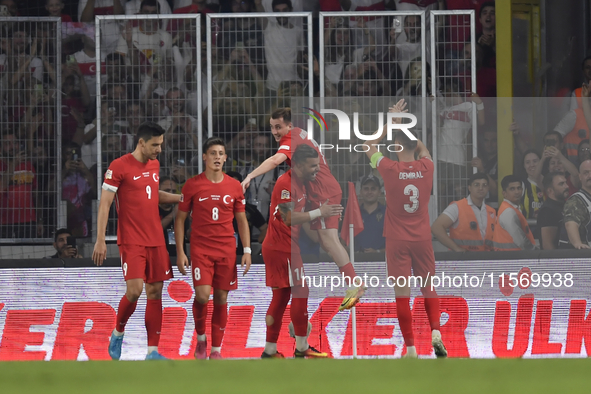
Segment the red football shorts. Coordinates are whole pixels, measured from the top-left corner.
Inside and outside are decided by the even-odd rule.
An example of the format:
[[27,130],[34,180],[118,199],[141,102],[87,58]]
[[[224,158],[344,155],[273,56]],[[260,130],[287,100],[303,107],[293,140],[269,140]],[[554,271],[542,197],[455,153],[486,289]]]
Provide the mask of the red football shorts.
[[274,288],[288,288],[296,286],[302,286],[303,282],[304,270],[303,262],[300,254],[282,251],[273,250],[263,247],[262,252],[265,265],[266,282],[266,286]]
[[211,256],[199,253],[191,253],[191,265],[193,282],[194,286],[209,285],[215,289],[226,290],[236,290],[238,286],[237,283],[237,277],[236,254],[227,257]]
[[142,279],[147,283],[152,283],[164,281],[173,277],[172,268],[169,255],[166,246],[151,247],[136,245],[119,245],[119,250],[121,258],[121,264],[125,281],[132,279]]
[[408,279],[411,274],[412,267],[412,275],[426,278],[427,274],[432,277],[435,273],[435,259],[432,245],[432,241],[403,241],[388,239],[386,241],[386,255],[388,276],[395,277],[404,276]]
[[[332,217],[324,218],[320,217],[310,222],[310,226],[311,230],[328,229],[337,229],[338,231],[339,226],[340,216],[330,216]],[[340,204],[342,197],[342,192],[332,197],[325,199],[322,201],[309,201],[307,211],[309,211],[320,208],[323,205],[327,203],[326,200],[328,200],[328,204],[331,205]]]

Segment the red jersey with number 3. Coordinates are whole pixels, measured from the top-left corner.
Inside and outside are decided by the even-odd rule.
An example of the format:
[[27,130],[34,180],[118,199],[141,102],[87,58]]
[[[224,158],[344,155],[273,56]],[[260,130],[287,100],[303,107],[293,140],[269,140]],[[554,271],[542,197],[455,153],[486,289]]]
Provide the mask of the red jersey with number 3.
[[293,153],[299,144],[305,144],[313,148],[318,152],[320,160],[320,170],[316,177],[315,181],[306,183],[306,188],[308,192],[308,200],[323,202],[342,193],[340,185],[331,173],[325,158],[321,151],[316,141],[308,139],[308,135],[306,131],[299,128],[293,128],[286,135],[282,137],[279,143],[278,153],[284,153],[287,157],[286,163],[291,167],[291,161]]
[[104,181],[102,188],[116,193],[115,199],[118,216],[117,245],[136,245],[152,247],[165,245],[164,237],[158,209],[159,197],[159,176],[160,166],[158,160],[150,160],[146,163],[139,162],[132,154],[128,153],[112,162],[105,174]]
[[431,240],[431,233],[428,207],[432,189],[434,164],[428,157],[412,162],[404,162],[394,161],[385,157],[381,157],[378,162],[377,168],[383,179],[386,196],[386,217],[383,236],[387,238],[405,241],[416,241]]
[[240,182],[224,174],[222,182],[214,183],[206,177],[204,172],[187,181],[183,187],[179,209],[184,212],[191,212],[192,224],[190,243],[192,252],[211,256],[224,257],[235,255],[237,242],[234,233],[233,222],[236,212],[245,212],[246,203]]
[[279,177],[274,187],[271,198],[271,214],[267,232],[263,242],[265,247],[273,250],[296,253],[300,253],[298,241],[301,225],[291,226],[286,225],[281,216],[279,209],[279,205],[285,203],[294,202],[294,212],[303,212],[305,208],[306,198],[305,190],[295,177],[292,177],[292,171],[291,169]]

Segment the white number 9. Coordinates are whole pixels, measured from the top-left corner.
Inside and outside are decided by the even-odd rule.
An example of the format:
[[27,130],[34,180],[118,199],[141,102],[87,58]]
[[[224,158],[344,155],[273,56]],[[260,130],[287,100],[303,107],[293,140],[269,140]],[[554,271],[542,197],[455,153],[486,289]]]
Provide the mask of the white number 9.
[[151,191],[151,186],[147,185],[149,186],[146,186],[146,192],[148,196],[148,199],[151,199],[152,189]]
[[127,272],[128,268],[127,263],[124,263],[122,267],[122,268],[124,272],[124,277],[126,277],[127,276]]

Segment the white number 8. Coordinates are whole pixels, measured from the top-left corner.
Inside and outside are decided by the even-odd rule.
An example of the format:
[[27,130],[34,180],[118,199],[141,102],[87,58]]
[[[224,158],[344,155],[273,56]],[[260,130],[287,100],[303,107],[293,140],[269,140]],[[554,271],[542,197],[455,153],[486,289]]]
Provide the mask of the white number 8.
[[216,221],[219,219],[219,209],[216,207],[215,206],[212,210],[212,218],[215,222]]
[[200,274],[200,270],[199,268],[195,268],[194,271],[194,280],[199,281],[201,277]]

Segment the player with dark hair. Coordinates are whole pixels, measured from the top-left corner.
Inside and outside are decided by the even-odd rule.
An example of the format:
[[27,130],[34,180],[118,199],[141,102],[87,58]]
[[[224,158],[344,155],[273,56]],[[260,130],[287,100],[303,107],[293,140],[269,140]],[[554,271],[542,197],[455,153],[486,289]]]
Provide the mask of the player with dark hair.
[[284,162],[291,166],[292,154],[299,145],[305,144],[317,151],[320,159],[320,169],[314,181],[306,182],[305,184],[310,211],[313,216],[309,229],[318,231],[319,240],[322,247],[333,259],[350,287],[346,293],[339,310],[349,309],[355,305],[366,290],[364,286],[355,287],[354,279],[356,275],[354,267],[350,261],[348,253],[340,242],[338,232],[340,218],[335,216],[327,218],[321,217],[318,209],[324,204],[338,205],[341,201],[342,192],[339,184],[332,174],[324,157],[316,141],[309,139],[306,131],[293,127],[291,120],[291,108],[278,108],[272,113],[270,122],[271,126],[271,131],[275,139],[280,145],[276,154],[266,160],[248,175],[242,183],[243,191],[248,188],[251,180],[272,170]]
[[247,273],[251,264],[251,255],[249,225],[245,213],[245,199],[239,182],[223,173],[222,168],[227,158],[224,141],[220,138],[212,137],[205,141],[203,148],[204,172],[188,180],[183,187],[175,224],[175,236],[177,244],[177,266],[184,276],[189,265],[189,261],[182,247],[185,234],[184,224],[190,212],[192,219],[192,226],[190,243],[191,271],[195,292],[193,311],[197,336],[197,344],[194,356],[198,359],[207,359],[207,340],[205,331],[209,297],[213,288],[212,343],[209,359],[221,359],[221,347],[227,319],[227,297],[229,291],[237,289],[236,249],[237,243],[233,227],[234,217],[237,222],[238,232],[244,248],[241,264],[244,269],[243,276]]
[[[295,357],[310,358],[325,358],[329,356],[309,346],[307,339],[308,331],[307,305],[309,289],[304,279],[304,267],[298,243],[301,224],[311,221],[315,217],[309,212],[305,212],[306,196],[304,181],[314,181],[320,170],[318,151],[302,143],[295,151],[292,158],[294,167],[277,179],[271,198],[271,214],[267,235],[264,241],[262,250],[266,275],[266,285],[272,288],[273,295],[266,317],[267,328],[265,349],[261,358],[285,358],[277,349],[277,342],[282,324],[283,315],[291,296],[291,307],[290,312],[296,344]],[[343,206],[325,204],[320,209],[322,217],[338,216],[342,212]]]
[[[437,357],[447,357],[447,352],[441,338],[440,327],[440,307],[437,293],[431,287],[431,278],[435,273],[435,259],[432,245],[428,207],[433,183],[434,164],[428,150],[421,141],[412,139],[403,131],[396,132],[394,143],[402,146],[403,150],[397,153],[399,161],[394,161],[383,156],[375,146],[387,135],[387,125],[384,126],[376,140],[367,143],[371,147],[366,153],[370,159],[372,168],[377,168],[383,179],[386,193],[386,216],[384,228],[384,237],[386,237],[386,256],[388,276],[396,278],[401,277],[409,278],[412,274],[423,278],[421,291],[425,299],[425,308],[432,332],[432,343]],[[396,309],[407,352],[406,357],[413,358],[417,357],[412,326],[412,315],[409,302],[410,298],[410,288],[407,281],[405,287],[395,286]],[[406,103],[402,100],[390,108],[390,112],[400,113],[405,112]],[[394,118],[393,123],[401,123],[401,119]]]
[[162,148],[164,130],[155,123],[147,122],[138,127],[137,138],[138,142],[135,150],[113,161],[105,174],[99,206],[97,224],[97,238],[93,253],[93,261],[98,266],[102,265],[107,253],[105,234],[110,208],[115,197],[118,216],[117,242],[120,253],[123,273],[127,288],[119,304],[116,321],[109,345],[109,353],[112,359],[118,360],[120,356],[125,326],[135,309],[145,283],[147,299],[145,322],[148,339],[148,353],[146,359],[165,359],[157,352],[162,322],[162,295],[163,281],[173,277],[171,264],[160,223],[158,203],[172,204],[180,202],[181,196],[159,191],[159,174],[160,166],[157,158]]

